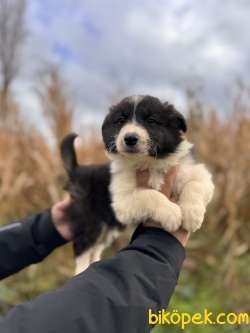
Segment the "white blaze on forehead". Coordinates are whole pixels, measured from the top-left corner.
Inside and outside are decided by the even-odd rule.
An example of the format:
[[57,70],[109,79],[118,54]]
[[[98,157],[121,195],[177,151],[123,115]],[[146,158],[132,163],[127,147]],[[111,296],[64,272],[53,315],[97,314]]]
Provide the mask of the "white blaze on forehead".
[[134,104],[133,109],[133,115],[132,119],[133,123],[136,123],[136,109],[139,103],[142,101],[143,97],[142,95],[135,95],[130,97],[130,102]]

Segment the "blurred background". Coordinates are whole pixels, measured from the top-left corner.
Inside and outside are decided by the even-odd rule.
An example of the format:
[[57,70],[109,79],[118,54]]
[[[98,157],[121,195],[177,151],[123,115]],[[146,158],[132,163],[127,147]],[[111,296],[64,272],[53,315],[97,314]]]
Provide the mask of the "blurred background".
[[[0,224],[9,223],[15,219],[43,210],[63,197],[64,173],[58,153],[58,146],[63,136],[73,130],[80,134],[85,143],[78,153],[79,160],[85,164],[105,162],[105,158],[100,133],[101,122],[110,105],[122,97],[133,94],[150,94],[172,103],[186,116],[189,124],[188,138],[195,144],[197,158],[207,164],[213,174],[216,185],[216,193],[207,213],[206,222],[202,230],[193,235],[188,245],[187,256],[177,289],[171,303],[171,308],[193,313],[202,311],[206,308],[217,313],[250,311],[250,242],[250,31],[249,26],[250,2],[246,0],[233,1],[161,0],[108,1],[84,0],[0,0]],[[24,302],[41,293],[63,285],[73,273],[74,264],[70,245],[56,251],[41,264],[31,267],[0,283],[0,312],[4,312],[17,303]],[[249,327],[225,327],[220,327],[220,332],[249,332]],[[188,327],[187,332],[215,332],[216,327]],[[127,242],[125,236],[111,247],[105,256],[110,255]],[[155,332],[180,332],[174,327],[155,328]]]

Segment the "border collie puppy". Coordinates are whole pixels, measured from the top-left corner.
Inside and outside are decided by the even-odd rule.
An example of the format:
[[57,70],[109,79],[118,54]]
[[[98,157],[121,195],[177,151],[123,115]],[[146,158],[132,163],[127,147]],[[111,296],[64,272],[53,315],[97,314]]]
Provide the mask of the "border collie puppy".
[[[100,259],[101,254],[105,247],[111,243],[127,225],[149,220],[153,220],[166,230],[171,232],[175,231],[181,226],[188,231],[193,232],[201,227],[207,205],[212,197],[214,189],[211,175],[203,164],[198,164],[193,161],[190,151],[193,145],[186,140],[184,134],[188,129],[184,118],[171,104],[163,103],[157,98],[150,96],[133,96],[126,98],[111,108],[103,123],[102,130],[103,139],[110,163],[98,166],[78,166],[74,148],[75,133],[68,135],[63,141],[61,147],[61,154],[69,179],[67,187],[71,197],[72,202],[69,212],[73,232],[78,235],[74,243],[74,248],[77,266],[76,273],[83,271],[92,262]],[[165,175],[173,166],[178,168],[173,191],[177,202],[172,202],[163,194],[159,191],[164,182]],[[149,170],[149,189],[137,188],[136,175],[137,170]]]

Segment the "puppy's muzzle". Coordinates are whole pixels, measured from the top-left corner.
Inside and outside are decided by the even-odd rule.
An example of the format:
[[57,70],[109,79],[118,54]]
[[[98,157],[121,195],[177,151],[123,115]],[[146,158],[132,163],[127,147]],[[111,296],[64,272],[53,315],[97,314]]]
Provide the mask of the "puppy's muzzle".
[[148,133],[145,128],[142,127],[131,123],[124,125],[120,131],[116,139],[116,145],[118,153],[125,154],[133,155],[142,154],[148,154],[148,146],[150,139]]
[[124,138],[124,142],[127,147],[132,148],[130,147],[135,147],[137,144],[139,140],[139,136],[135,133],[127,133]]

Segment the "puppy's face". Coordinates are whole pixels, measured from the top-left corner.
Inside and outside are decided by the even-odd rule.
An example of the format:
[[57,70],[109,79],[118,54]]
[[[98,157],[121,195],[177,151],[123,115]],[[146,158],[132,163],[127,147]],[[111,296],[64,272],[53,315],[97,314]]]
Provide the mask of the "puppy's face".
[[107,151],[112,154],[120,154],[128,157],[140,155],[149,156],[155,158],[163,158],[174,152],[182,140],[182,133],[187,131],[185,119],[173,106],[166,103],[161,103],[159,99],[151,96],[135,96],[125,98],[119,103],[111,108],[109,113],[106,117],[103,124],[102,129],[103,140]]

